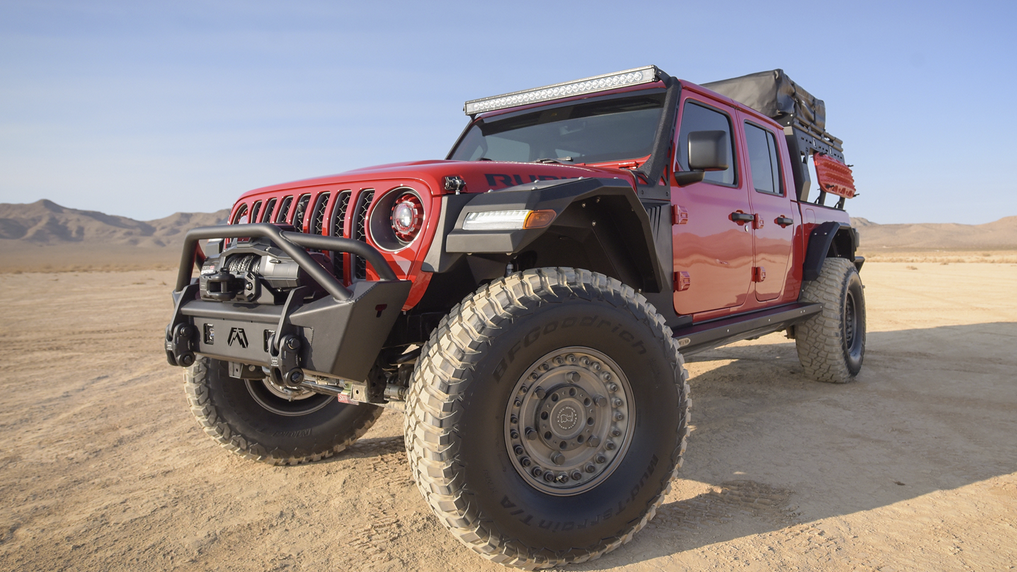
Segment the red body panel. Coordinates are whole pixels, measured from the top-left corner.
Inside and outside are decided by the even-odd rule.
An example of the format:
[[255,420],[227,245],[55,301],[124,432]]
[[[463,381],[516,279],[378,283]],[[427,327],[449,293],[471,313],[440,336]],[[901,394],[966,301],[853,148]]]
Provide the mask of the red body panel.
[[[251,214],[258,203],[258,221],[294,224],[302,231],[349,238],[358,238],[379,249],[394,268],[399,278],[411,280],[414,284],[403,310],[411,309],[422,297],[430,280],[430,274],[421,270],[424,256],[435,236],[442,195],[447,193],[444,189],[444,176],[460,176],[466,183],[465,193],[476,193],[519,185],[540,180],[599,177],[626,179],[634,188],[635,180],[631,172],[620,169],[551,164],[441,161],[391,164],[351,171],[346,173],[261,188],[245,193],[234,206],[229,219],[232,224],[241,223],[245,213]],[[369,228],[362,227],[361,222],[380,216],[388,217],[389,213],[374,213],[374,207],[384,195],[402,189],[411,189],[419,195],[424,205],[424,225],[419,235],[409,244],[395,248],[389,248],[375,240]],[[347,255],[336,261],[347,284],[353,277],[377,279],[377,275],[368,267],[360,270],[364,275],[357,276],[356,261]],[[326,192],[328,201],[320,205],[323,219],[315,229],[315,207]],[[293,221],[303,196],[308,198],[301,220]],[[371,197],[366,211],[358,212],[357,208],[370,192]],[[266,209],[272,199],[276,199],[271,210]]]

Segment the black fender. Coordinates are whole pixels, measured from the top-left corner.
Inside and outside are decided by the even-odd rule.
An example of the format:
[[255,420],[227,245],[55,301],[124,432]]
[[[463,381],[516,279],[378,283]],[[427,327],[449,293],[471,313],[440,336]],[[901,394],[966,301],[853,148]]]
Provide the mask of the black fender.
[[[443,200],[436,237],[424,259],[424,271],[443,272],[464,256],[483,258],[501,263],[530,256],[538,266],[579,266],[615,277],[636,289],[651,292],[670,291],[671,278],[658,255],[655,237],[657,224],[653,223],[647,206],[640,201],[635,188],[626,180],[609,178],[581,178],[536,182],[479,194],[447,195]],[[552,210],[556,214],[553,222],[545,228],[510,230],[463,230],[463,223],[468,213],[500,210]],[[662,202],[649,210],[666,210],[667,201]]]
[[803,269],[803,281],[812,281],[818,278],[824,262],[829,256],[844,258],[856,264],[859,269],[861,265],[856,259],[855,253],[859,243],[858,234],[855,229],[843,223],[833,221],[829,221],[816,226],[810,234]]

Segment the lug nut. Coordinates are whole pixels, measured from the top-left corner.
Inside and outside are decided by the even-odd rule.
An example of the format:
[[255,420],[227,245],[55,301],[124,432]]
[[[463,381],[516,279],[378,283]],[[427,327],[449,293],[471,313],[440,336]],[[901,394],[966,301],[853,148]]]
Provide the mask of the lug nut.
[[611,380],[611,374],[608,372],[604,372],[601,374],[601,378],[606,382]]
[[521,455],[525,452],[524,451],[523,447],[520,445],[515,445],[513,448],[514,453],[517,455]]
[[614,419],[617,421],[621,421],[625,418],[623,413],[619,411],[620,412],[615,412]]
[[613,428],[611,434],[615,437],[619,437],[623,434],[621,430],[617,428]]
[[582,474],[580,471],[576,470],[571,473],[571,478],[574,480],[578,481],[582,479]]
[[616,407],[622,407],[623,405],[623,401],[619,398],[614,398],[613,401],[613,406]]
[[618,385],[614,383],[609,383],[607,387],[610,392],[616,392],[618,389]]
[[608,441],[605,446],[607,450],[611,451],[615,450],[616,447],[615,443]]
[[521,466],[525,468],[530,466],[531,464],[531,460],[527,457],[523,456],[519,461]]
[[555,476],[551,471],[544,473],[543,477],[546,482],[552,482],[555,480]]
[[511,431],[510,429],[510,437],[513,439],[517,439],[519,438],[519,434],[517,430],[516,429],[512,429]]
[[592,463],[585,465],[585,471],[592,474],[596,471],[596,467]]
[[596,455],[598,456],[594,459],[598,464],[602,464],[606,462],[607,458],[603,455]]
[[556,452],[550,456],[551,460],[554,464],[561,466],[564,463],[565,459],[564,455],[560,452]]
[[513,414],[511,415],[510,416],[510,422],[514,424],[518,423],[518,419],[517,415]]
[[535,394],[538,399],[543,399],[546,395],[546,391],[541,387],[535,390]]

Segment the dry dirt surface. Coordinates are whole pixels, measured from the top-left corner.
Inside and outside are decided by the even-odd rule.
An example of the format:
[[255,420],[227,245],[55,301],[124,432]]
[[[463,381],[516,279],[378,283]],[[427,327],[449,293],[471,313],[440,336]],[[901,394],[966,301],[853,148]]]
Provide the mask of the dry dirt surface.
[[[1007,570],[1017,563],[1017,264],[869,263],[864,266],[869,328],[866,362],[856,382],[841,387],[813,382],[803,377],[792,342],[777,334],[690,357],[694,427],[684,468],[655,520],[630,543],[603,558],[567,570]],[[373,429],[346,453],[327,462],[295,467],[273,467],[243,460],[220,448],[201,432],[186,407],[180,370],[166,365],[161,346],[162,329],[169,316],[171,271],[0,273],[0,570],[501,570],[464,548],[437,523],[410,480],[398,412],[387,412]]]

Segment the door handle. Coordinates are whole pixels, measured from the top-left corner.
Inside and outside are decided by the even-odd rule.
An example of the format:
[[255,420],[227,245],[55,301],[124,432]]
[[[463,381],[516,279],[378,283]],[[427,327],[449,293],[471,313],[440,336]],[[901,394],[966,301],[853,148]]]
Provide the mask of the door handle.
[[735,222],[740,223],[747,222],[751,222],[755,220],[755,215],[753,214],[736,211],[730,214],[730,219]]
[[790,225],[794,223],[793,219],[782,215],[776,218],[774,222],[783,228]]

